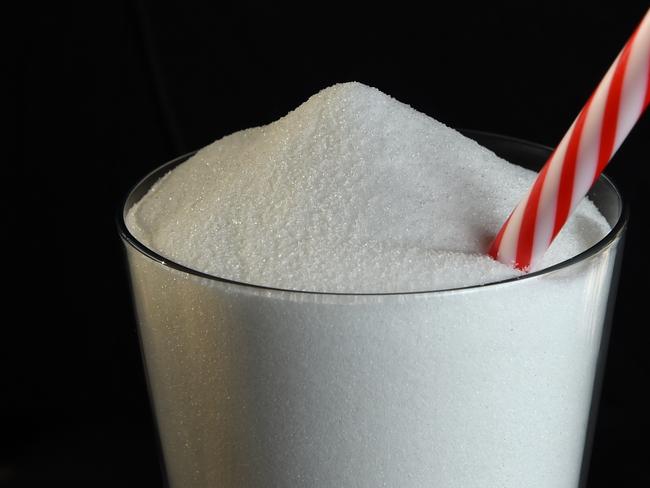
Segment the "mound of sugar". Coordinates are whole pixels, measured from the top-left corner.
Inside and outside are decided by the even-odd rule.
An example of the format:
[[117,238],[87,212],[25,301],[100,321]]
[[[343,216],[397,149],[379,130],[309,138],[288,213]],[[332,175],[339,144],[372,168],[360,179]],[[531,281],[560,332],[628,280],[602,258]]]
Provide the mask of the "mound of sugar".
[[[450,128],[371,87],[356,83],[345,83],[326,88],[277,122],[231,134],[209,145],[161,179],[127,214],[127,227],[143,244],[169,259],[202,272],[240,282],[286,289],[360,293],[424,291],[482,284],[512,277],[520,273],[485,256],[492,237],[534,180],[534,173],[509,163]],[[583,201],[544,257],[543,268],[567,259],[592,246],[609,231],[609,225],[590,201]]]

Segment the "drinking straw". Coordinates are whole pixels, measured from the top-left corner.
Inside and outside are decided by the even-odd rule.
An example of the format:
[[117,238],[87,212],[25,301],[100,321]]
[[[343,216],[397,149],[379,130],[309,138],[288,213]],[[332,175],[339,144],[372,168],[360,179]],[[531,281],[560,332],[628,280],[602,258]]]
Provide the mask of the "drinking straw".
[[499,261],[526,271],[534,269],[572,212],[596,180],[650,102],[650,8],[561,141],[550,156],[523,200],[518,204],[503,225],[490,247],[489,254]]

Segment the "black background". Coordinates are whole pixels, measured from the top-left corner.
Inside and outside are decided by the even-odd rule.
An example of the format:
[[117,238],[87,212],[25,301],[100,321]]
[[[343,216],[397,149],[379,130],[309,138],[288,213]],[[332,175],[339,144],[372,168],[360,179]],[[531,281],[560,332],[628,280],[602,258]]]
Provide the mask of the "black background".
[[[113,220],[120,199],[139,178],[159,164],[238,129],[268,123],[291,110],[319,90],[336,82],[356,80],[376,87],[451,126],[487,130],[555,146],[646,10],[647,2],[615,2],[609,6],[587,5],[560,6],[543,3],[525,8],[460,6],[431,12],[392,7],[353,11],[349,5],[322,4],[292,11],[274,8],[228,10],[214,2],[185,1],[172,4],[144,0],[111,2],[100,6],[27,6],[4,20],[19,27],[20,34],[8,41],[12,55],[7,61],[14,84],[6,93],[6,112],[11,122],[4,154],[3,182],[6,251],[2,277],[7,290],[0,336],[0,486],[33,486],[156,487],[162,484],[122,251]],[[650,486],[647,468],[650,406],[644,394],[649,385],[647,296],[648,256],[645,234],[650,208],[642,199],[649,192],[650,118],[647,114],[633,131],[606,172],[620,185],[633,210],[594,446],[589,487]]]

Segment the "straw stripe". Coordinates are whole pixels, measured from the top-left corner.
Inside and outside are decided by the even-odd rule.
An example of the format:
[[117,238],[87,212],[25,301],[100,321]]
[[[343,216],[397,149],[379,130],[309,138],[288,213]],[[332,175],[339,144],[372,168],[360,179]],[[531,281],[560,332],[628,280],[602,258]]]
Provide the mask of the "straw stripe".
[[622,88],[621,103],[619,108],[617,132],[613,152],[615,153],[650,101],[648,94],[650,86],[650,13],[635,33],[635,39],[630,53]]
[[537,218],[537,213],[541,191],[550,165],[545,165],[541,171],[531,190],[525,209],[520,231],[520,236],[517,247],[517,253],[515,266],[522,269],[528,266],[531,261],[533,242],[535,230],[535,225]]
[[[626,72],[622,89],[621,104],[618,115],[619,119],[615,143],[615,148],[619,147],[635,123],[644,107],[644,101],[646,94],[646,88],[648,84],[648,71],[650,68],[650,58],[641,47],[644,45],[643,32],[638,30],[634,40],[635,48],[630,53],[627,69],[632,70],[637,69],[640,73],[636,76],[632,73]],[[646,41],[650,46],[650,30]]]
[[650,64],[649,62],[647,73],[647,80],[646,93],[644,101],[644,107],[647,107],[650,103]]
[[[579,203],[592,185],[597,168],[600,143],[600,128],[603,116],[605,103],[604,97],[591,97],[590,108],[585,118],[585,124],[583,128],[582,138],[579,145],[574,184],[572,195],[570,213]],[[608,84],[612,74],[610,70],[602,82],[603,85]]]
[[593,97],[591,97],[579,115],[577,119],[574,127],[570,134],[567,151],[562,167],[562,173],[559,185],[559,189],[552,237],[555,237],[568,217],[571,209],[576,170],[576,163],[578,159],[578,150],[583,130]]
[[625,72],[633,40],[635,36],[633,35],[630,41],[624,48],[620,57],[617,62],[607,95],[605,110],[601,132],[600,149],[597,171],[593,179],[597,178],[609,161],[614,151],[614,146],[618,119],[619,109],[621,105],[621,96]]
[[513,211],[500,230],[490,248],[489,254],[500,261],[524,270],[534,268],[571,213],[601,173],[650,101],[650,9],[584,107],[553,153],[549,158],[526,196]]
[[541,255],[551,242],[557,208],[557,196],[551,189],[558,187],[560,180],[563,167],[562,163],[566,157],[568,141],[565,137],[556,149],[554,154],[549,159],[550,161],[548,173],[546,174],[540,195],[540,202],[538,206],[537,217],[537,221],[535,227],[535,234],[533,239],[532,258],[536,256]]

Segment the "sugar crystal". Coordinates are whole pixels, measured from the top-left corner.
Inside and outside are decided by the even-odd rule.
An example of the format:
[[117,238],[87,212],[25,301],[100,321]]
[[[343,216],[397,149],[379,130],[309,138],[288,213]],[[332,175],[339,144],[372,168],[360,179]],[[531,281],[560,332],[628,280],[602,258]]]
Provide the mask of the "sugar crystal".
[[[456,131],[371,87],[355,82],[334,85],[318,93],[283,118],[268,125],[237,132],[212,143],[161,179],[128,213],[127,224],[132,233],[147,246],[173,261],[206,273],[236,281],[285,289],[362,293],[422,291],[476,285],[505,279],[521,273],[489,258],[485,253],[495,233],[531,184],[536,174],[502,159]],[[590,201],[584,200],[545,256],[542,268],[563,261],[590,247],[608,232],[609,226]]]

